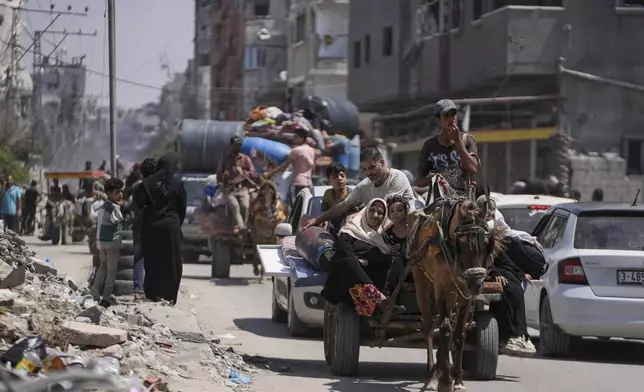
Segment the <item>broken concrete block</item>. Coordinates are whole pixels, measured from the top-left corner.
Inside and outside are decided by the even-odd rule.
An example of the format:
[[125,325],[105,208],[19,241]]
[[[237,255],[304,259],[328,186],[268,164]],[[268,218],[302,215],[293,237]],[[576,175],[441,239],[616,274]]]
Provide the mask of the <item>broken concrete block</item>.
[[90,319],[92,323],[97,324],[99,325],[101,316],[106,310],[104,307],[100,306],[92,306],[82,311],[75,316],[78,317],[85,317]]
[[124,349],[119,344],[115,344],[104,349],[103,351],[104,355],[112,357],[118,359],[122,359],[124,355]]
[[127,331],[119,329],[104,327],[96,325],[77,322],[64,322],[63,327],[69,338],[69,343],[80,346],[107,347],[125,342],[128,335]]
[[[25,282],[26,276],[26,269],[24,265],[21,265],[14,268],[7,274],[4,273],[8,271],[4,268],[0,274],[0,289],[6,289],[16,287],[21,285]],[[7,264],[3,263],[5,267]]]
[[11,291],[7,289],[0,289],[0,306],[11,306],[14,304],[14,300],[17,298],[18,294]]
[[45,275],[50,274],[55,275],[59,274],[58,273],[57,269],[53,267],[50,263],[43,261],[33,257],[31,257],[32,264],[31,262],[31,264],[36,274]]

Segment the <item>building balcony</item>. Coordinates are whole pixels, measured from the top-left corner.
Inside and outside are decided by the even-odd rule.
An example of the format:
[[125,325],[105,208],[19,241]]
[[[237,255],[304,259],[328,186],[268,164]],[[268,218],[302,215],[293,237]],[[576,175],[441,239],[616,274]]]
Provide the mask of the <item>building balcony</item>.
[[563,30],[564,7],[508,6],[483,15],[478,20],[464,20],[460,27],[422,38],[422,52],[415,67],[423,67],[423,77],[420,83],[422,96],[433,96],[443,91],[470,91],[484,87],[488,84],[496,84],[507,77],[540,76],[555,74],[557,69],[557,59],[563,52],[566,36]]

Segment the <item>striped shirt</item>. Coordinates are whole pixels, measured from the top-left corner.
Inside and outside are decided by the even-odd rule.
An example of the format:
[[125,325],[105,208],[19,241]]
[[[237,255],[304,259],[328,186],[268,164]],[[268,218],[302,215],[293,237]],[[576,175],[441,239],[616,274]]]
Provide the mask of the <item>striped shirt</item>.
[[123,217],[119,205],[109,200],[93,205],[93,207],[97,214],[97,245],[98,249],[107,249],[121,246],[122,240],[121,236]]

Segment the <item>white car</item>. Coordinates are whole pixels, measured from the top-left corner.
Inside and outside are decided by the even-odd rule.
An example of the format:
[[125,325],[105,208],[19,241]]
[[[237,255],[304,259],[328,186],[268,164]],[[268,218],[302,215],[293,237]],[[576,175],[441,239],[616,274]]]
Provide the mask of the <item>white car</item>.
[[[273,281],[271,319],[276,322],[286,322],[290,336],[301,336],[307,334],[310,328],[322,328],[324,313],[324,301],[320,293],[326,281],[326,273],[316,270],[306,262],[291,267],[282,254],[280,245],[258,245],[257,250],[263,265],[266,276],[271,276]],[[279,224],[276,230],[276,236],[283,237],[294,235],[300,231],[304,215],[315,217],[321,214],[323,193],[331,186],[314,186],[314,194],[308,189],[303,189],[296,197],[286,223]]]
[[[308,334],[311,328],[322,328],[324,317],[324,300],[320,294],[326,281],[327,274],[312,267],[308,262],[296,260],[292,266],[282,254],[280,245],[257,245],[257,251],[265,271],[265,276],[271,276],[273,281],[271,319],[276,322],[286,322],[290,336],[302,336]],[[314,186],[314,194],[308,189],[304,189],[297,195],[286,223],[279,224],[275,231],[276,236],[283,237],[294,235],[301,230],[302,216],[316,217],[321,214],[323,193],[331,186]],[[422,207],[423,202],[418,200],[416,208]]]
[[564,356],[569,352],[572,343],[585,336],[604,338],[618,337],[644,340],[644,208],[627,204],[589,202],[555,205],[539,222],[533,233],[543,246],[548,268],[541,280],[532,281],[528,286],[525,295],[527,325],[540,330],[540,350],[546,356]]
[[577,202],[573,199],[541,195],[518,195],[514,194],[510,195],[506,194],[491,193],[491,198],[495,200],[497,209],[501,212],[510,228],[531,233],[542,216],[553,206],[559,204]]

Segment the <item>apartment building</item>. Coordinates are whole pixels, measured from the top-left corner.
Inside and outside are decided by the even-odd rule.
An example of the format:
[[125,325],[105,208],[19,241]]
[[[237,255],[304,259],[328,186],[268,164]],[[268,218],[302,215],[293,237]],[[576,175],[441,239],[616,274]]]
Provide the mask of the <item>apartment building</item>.
[[213,25],[212,20],[216,0],[195,0],[194,52],[190,74],[190,93],[196,98],[194,101],[196,106],[191,109],[191,116],[198,118],[210,118],[210,85],[211,67],[212,56],[211,52],[212,46],[212,29]]
[[285,101],[287,73],[287,32],[288,0],[246,0],[244,13],[245,17],[244,77],[243,88],[244,110],[248,112],[257,105],[264,105],[284,107]]
[[642,130],[644,93],[605,82],[591,81],[559,72],[559,64],[567,69],[625,82],[644,84],[644,41],[635,39],[644,33],[644,2],[638,0],[352,0],[350,6],[348,96],[362,111],[380,113],[373,123],[379,137],[398,144],[394,154],[394,165],[415,169],[422,142],[436,131],[432,103],[443,97],[454,99],[483,98],[467,101],[468,127],[477,139],[485,173],[492,188],[502,191],[519,178],[549,175],[548,162],[552,148],[549,138],[557,131],[569,134],[574,140],[573,147],[583,151],[618,152],[627,159],[629,173],[644,174],[644,134]]
[[244,109],[243,84],[244,75],[243,68],[245,39],[244,8],[244,2],[240,0],[215,0],[213,4],[211,50],[211,85],[210,89],[211,105],[211,118],[218,120],[225,120],[238,121],[245,113]]
[[305,96],[313,95],[329,99],[345,100],[347,92],[347,62],[349,18],[349,0],[291,0],[288,15],[289,32],[288,37],[288,82],[290,101],[296,105]]

